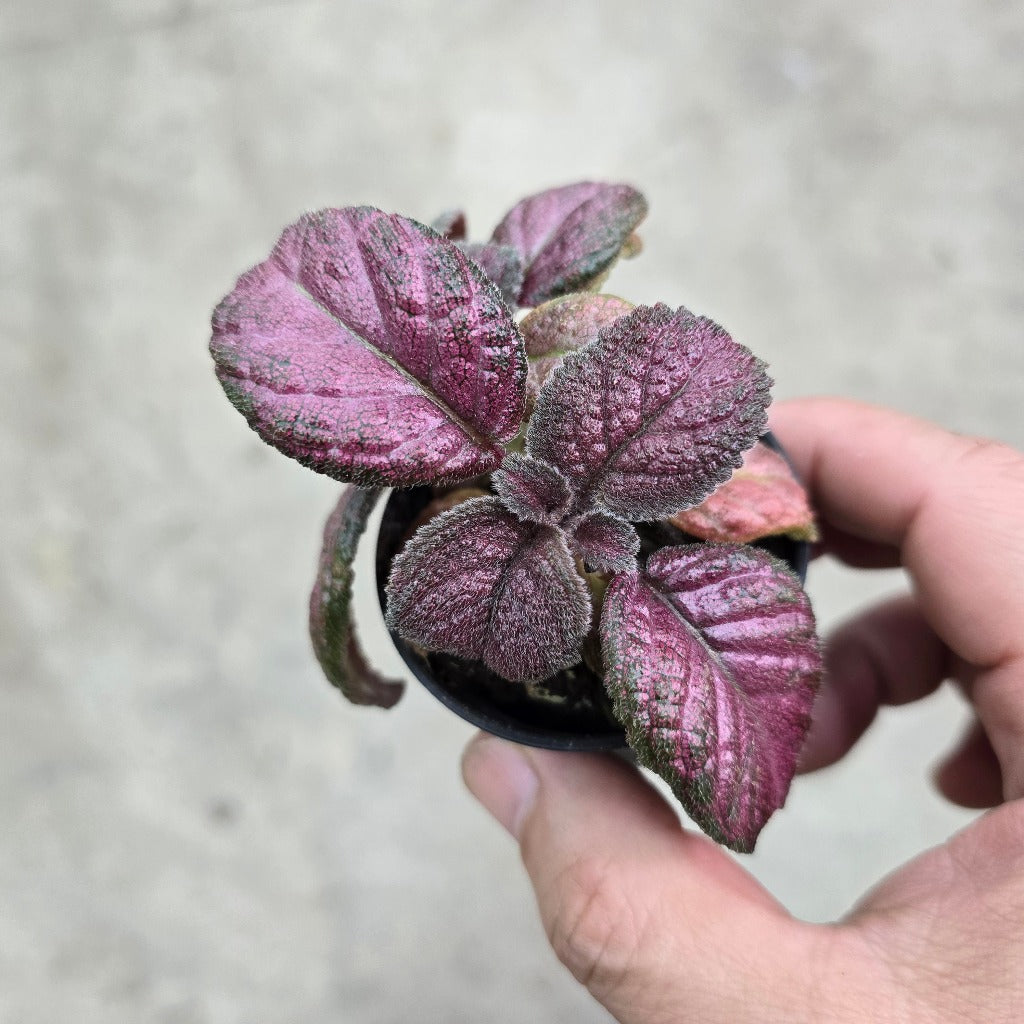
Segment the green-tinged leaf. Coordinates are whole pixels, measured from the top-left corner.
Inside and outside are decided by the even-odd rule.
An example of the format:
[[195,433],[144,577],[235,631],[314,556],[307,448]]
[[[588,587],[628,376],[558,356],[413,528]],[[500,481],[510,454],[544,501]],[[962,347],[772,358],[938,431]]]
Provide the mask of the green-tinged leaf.
[[368,663],[356,637],[352,620],[352,603],[353,565],[359,540],[365,530],[367,521],[382,492],[378,489],[347,487],[326,524],[316,580],[311,594],[309,624],[313,649],[328,680],[352,703],[390,708],[399,700],[404,688],[403,683],[381,677]]

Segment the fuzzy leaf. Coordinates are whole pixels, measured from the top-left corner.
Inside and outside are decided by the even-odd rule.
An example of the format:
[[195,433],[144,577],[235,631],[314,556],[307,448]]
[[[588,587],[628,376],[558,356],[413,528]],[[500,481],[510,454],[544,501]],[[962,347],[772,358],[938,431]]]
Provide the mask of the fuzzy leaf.
[[550,300],[530,311],[520,324],[528,357],[534,357],[563,354],[584,347],[596,339],[600,331],[633,309],[633,304],[612,294],[574,293]]
[[585,289],[602,276],[616,260],[629,237],[648,211],[646,201],[638,191],[628,185],[582,182],[545,191],[522,200],[507,213],[492,235],[492,241],[513,246],[520,254],[526,272],[519,300],[520,305],[533,306],[556,296]]
[[573,538],[579,546],[586,565],[596,570],[616,573],[636,568],[636,557],[640,548],[640,538],[631,524],[617,516],[598,509],[583,517],[573,530]]
[[589,592],[559,530],[518,520],[495,497],[469,500],[435,518],[415,534],[395,560],[387,587],[387,625],[411,642],[432,650],[481,661],[509,681],[537,681],[577,662],[591,616]]
[[507,304],[513,308],[517,305],[519,293],[523,282],[523,269],[521,259],[518,253],[513,247],[490,242],[484,243],[471,243],[460,243],[463,251],[480,266],[486,275],[498,288]]
[[431,223],[431,227],[446,239],[451,240],[465,240],[467,233],[467,223],[465,213],[460,209],[451,209],[443,212]]
[[553,525],[558,524],[570,506],[572,494],[568,484],[560,472],[546,463],[528,456],[513,453],[507,456],[500,470],[492,474],[492,484],[506,507],[521,519],[538,523]]
[[605,597],[601,626],[606,684],[637,760],[664,777],[694,820],[712,837],[738,851],[749,852],[770,815],[783,804],[793,775],[821,672],[821,657],[809,603],[795,576],[764,551],[735,545],[695,545],[660,549],[649,559],[646,575],[626,574],[614,579]]
[[578,352],[570,353],[541,390],[527,436],[527,452],[559,468],[578,492],[576,511],[583,511],[600,503],[627,521],[662,518],[700,502],[741,463],[743,454],[764,431],[770,384],[762,362],[710,320],[660,304],[654,307],[641,306],[603,330],[597,342]]
[[348,487],[343,492],[325,527],[323,543],[316,580],[310,597],[309,628],[314,652],[328,680],[352,703],[390,708],[399,700],[404,688],[403,682],[385,679],[369,666],[358,642],[351,619],[353,564],[359,540],[365,530],[367,520],[380,496],[381,490]]
[[711,541],[745,543],[768,536],[786,534],[798,540],[815,541],[818,536],[814,518],[805,490],[794,476],[784,457],[762,443],[757,443],[747,454],[741,467],[734,472],[731,478],[699,505],[670,517],[670,522],[692,536]]
[[632,309],[632,304],[609,294],[573,293],[549,301],[533,309],[520,324],[529,358],[526,405],[527,416],[532,415],[539,393],[549,376],[562,362],[567,353],[584,347],[594,341],[601,330]]
[[365,485],[403,485],[465,478],[496,468],[504,454],[501,443],[517,435],[523,410],[526,362],[522,339],[495,287],[455,245],[413,221],[366,207],[324,210],[307,215],[285,230],[269,259],[244,275],[214,312],[211,348],[225,392],[263,439],[304,464],[336,478]]

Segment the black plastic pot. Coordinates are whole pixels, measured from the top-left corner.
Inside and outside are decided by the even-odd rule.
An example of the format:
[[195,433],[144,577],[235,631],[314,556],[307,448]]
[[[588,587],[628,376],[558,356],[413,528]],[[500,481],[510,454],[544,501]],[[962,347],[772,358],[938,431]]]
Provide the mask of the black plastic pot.
[[[487,732],[526,745],[558,750],[607,751],[620,749],[626,746],[623,729],[614,717],[601,679],[582,663],[541,683],[527,686],[506,681],[480,663],[418,649],[392,631],[394,646],[415,677],[441,702],[465,720]],[[433,497],[430,487],[393,491],[385,507],[377,542],[376,565],[378,592],[382,610],[386,608],[385,587],[392,563],[413,523]],[[810,556],[809,543],[775,536],[756,543],[783,560],[804,580]],[[681,536],[658,535],[660,531],[673,529],[656,524],[641,524],[638,529],[643,539],[652,546],[680,542]],[[771,433],[761,439],[778,452],[785,454]]]

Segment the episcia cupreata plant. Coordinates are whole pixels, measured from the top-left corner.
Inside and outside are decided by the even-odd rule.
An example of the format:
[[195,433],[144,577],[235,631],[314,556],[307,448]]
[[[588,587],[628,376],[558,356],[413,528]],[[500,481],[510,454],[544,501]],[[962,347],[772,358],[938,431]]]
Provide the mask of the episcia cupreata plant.
[[[268,259],[245,274],[214,312],[211,349],[225,394],[264,440],[308,467],[349,484],[328,522],[310,616],[314,649],[329,679],[353,702],[390,707],[401,695],[401,683],[381,678],[362,655],[351,624],[352,562],[368,517],[386,487],[474,485],[418,529],[395,559],[387,585],[387,621],[392,630],[419,647],[483,663],[513,685],[544,679],[580,661],[587,637],[599,640],[603,681],[636,759],[665,779],[695,822],[720,843],[747,852],[788,792],[822,668],[811,607],[798,579],[785,564],[748,542],[772,533],[811,537],[815,525],[805,496],[783,459],[762,444],[771,382],[763,363],[709,319],[663,305],[639,306],[597,291],[615,260],[639,248],[634,231],[647,212],[645,199],[629,185],[580,183],[528,196],[509,211],[486,243],[467,243],[462,212],[445,214],[431,227],[368,207],[320,210],[287,227]],[[669,522],[696,542],[664,545],[641,560],[638,524]],[[534,308],[517,324],[516,308]]]

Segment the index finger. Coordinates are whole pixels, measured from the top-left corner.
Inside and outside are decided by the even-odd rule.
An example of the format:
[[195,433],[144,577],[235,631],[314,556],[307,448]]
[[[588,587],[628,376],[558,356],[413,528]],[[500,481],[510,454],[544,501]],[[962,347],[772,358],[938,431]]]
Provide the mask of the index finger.
[[955,654],[978,669],[971,695],[1003,765],[1007,786],[1024,795],[1024,540],[1021,529],[1024,506],[1024,456],[1006,445],[961,436],[916,418],[856,402],[834,399],[806,399],[782,403],[772,410],[771,426],[804,480],[821,517],[853,536],[899,548],[902,563],[911,574],[922,610],[937,635]]

